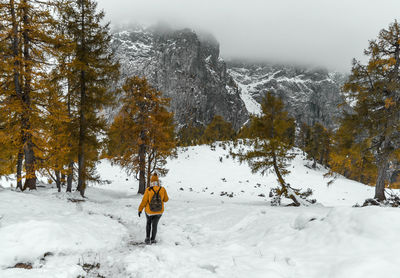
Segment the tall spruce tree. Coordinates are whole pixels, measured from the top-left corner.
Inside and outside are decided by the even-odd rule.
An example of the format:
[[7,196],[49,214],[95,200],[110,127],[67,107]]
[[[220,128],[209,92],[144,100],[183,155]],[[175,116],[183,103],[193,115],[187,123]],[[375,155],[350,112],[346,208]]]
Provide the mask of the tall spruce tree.
[[139,185],[138,193],[144,194],[146,186],[149,182],[150,175],[154,170],[163,175],[166,170],[164,167],[166,157],[173,155],[173,151],[175,146],[175,140],[173,120],[173,114],[167,111],[166,108],[169,104],[169,100],[162,97],[160,92],[150,86],[146,79],[137,77],[133,77],[127,79],[123,87],[124,97],[120,100],[123,104],[119,114],[115,117],[114,121],[109,130],[108,156],[114,162],[125,168],[130,172],[134,172],[138,175]]
[[[67,86],[67,106],[70,122],[72,140],[70,144],[71,150],[76,150],[76,157],[78,164],[78,183],[77,190],[84,196],[87,180],[96,179],[94,175],[94,165],[97,160],[101,143],[98,138],[99,133],[106,129],[106,121],[100,114],[106,106],[113,104],[115,93],[112,88],[119,77],[119,64],[114,61],[114,56],[110,48],[111,38],[109,24],[103,24],[104,11],[97,12],[97,2],[93,0],[76,0],[74,1],[66,1],[62,8],[62,32],[73,42],[67,52],[61,57],[64,61],[62,72],[66,73],[65,77]],[[73,163],[75,156],[70,154],[68,185],[71,184]],[[77,127],[78,133],[72,130]]]
[[399,70],[400,62],[400,27],[397,20],[386,29],[381,30],[376,40],[370,41],[369,46],[364,52],[369,58],[369,62],[365,65],[355,60],[353,62],[352,72],[347,83],[344,85],[344,89],[349,93],[348,96],[356,100],[356,104],[354,108],[357,122],[359,125],[359,130],[370,143],[369,149],[373,150],[376,157],[375,161],[378,171],[374,198],[380,201],[385,200],[385,185],[387,181],[387,174],[390,161],[399,158],[395,156],[400,143],[400,74]]

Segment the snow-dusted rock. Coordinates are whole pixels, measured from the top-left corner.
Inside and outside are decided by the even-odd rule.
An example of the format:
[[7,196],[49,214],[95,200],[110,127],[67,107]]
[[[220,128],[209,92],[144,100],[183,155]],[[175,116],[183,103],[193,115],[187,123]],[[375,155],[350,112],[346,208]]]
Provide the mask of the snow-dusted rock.
[[258,114],[261,110],[260,105],[262,99],[268,91],[282,98],[289,113],[299,122],[303,122],[309,125],[319,122],[330,128],[337,126],[337,120],[347,106],[337,107],[345,101],[340,90],[346,77],[342,74],[329,72],[324,69],[311,69],[303,67],[256,63],[244,62],[233,62],[228,62],[228,73],[232,76],[239,87],[241,96],[245,103],[247,108],[250,113]]
[[235,83],[227,71],[225,63],[219,55],[219,44],[211,35],[200,35],[189,29],[173,30],[154,28],[145,29],[139,28],[128,31],[121,31],[114,34],[112,45],[121,64],[122,79],[134,75],[146,77],[152,85],[163,92],[164,96],[171,98],[171,109],[175,114],[175,119],[179,126],[189,122],[201,124],[208,124],[216,114],[231,122],[237,130],[248,118],[247,111]]
[[233,126],[238,130],[248,119],[248,113],[260,114],[260,102],[267,91],[271,91],[282,98],[290,114],[300,122],[304,122],[311,125],[318,121],[329,127],[336,127],[336,120],[347,106],[337,107],[344,102],[341,92],[341,87],[345,79],[343,74],[329,72],[323,69],[245,62],[232,61],[227,63],[220,57],[219,43],[212,35],[200,34],[188,29],[174,30],[160,26],[149,28],[135,27],[127,30],[114,33],[112,45],[121,64],[122,80],[131,75],[145,76],[153,86],[162,91],[165,96],[171,98],[171,110],[175,112],[175,119],[180,127],[190,122],[206,125],[211,121],[215,114],[223,116],[225,120],[232,122]]

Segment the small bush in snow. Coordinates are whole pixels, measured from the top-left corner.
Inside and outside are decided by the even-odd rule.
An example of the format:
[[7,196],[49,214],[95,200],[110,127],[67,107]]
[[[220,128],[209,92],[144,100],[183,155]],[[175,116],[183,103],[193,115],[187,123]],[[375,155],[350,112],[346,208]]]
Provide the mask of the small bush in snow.
[[27,269],[31,269],[33,268],[31,263],[17,263],[14,267],[14,268]]
[[93,262],[85,262],[84,258],[82,256],[82,261],[80,258],[78,264],[78,265],[82,267],[82,269],[86,272],[87,276],[79,276],[77,277],[88,277],[88,276],[93,277],[105,277],[98,273],[98,271],[100,268],[100,263],[96,261],[97,257],[97,254]]

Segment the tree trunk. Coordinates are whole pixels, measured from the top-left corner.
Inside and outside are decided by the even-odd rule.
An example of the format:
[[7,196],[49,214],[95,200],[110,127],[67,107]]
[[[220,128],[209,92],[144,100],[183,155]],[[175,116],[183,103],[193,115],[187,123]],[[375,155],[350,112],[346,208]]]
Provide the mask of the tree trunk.
[[[26,176],[25,183],[23,189],[24,190],[28,189],[31,190],[35,190],[36,188],[36,183],[35,162],[35,157],[33,149],[32,135],[29,133],[27,133],[26,140],[25,149],[24,147],[25,157],[25,162]],[[31,126],[27,125],[28,129]]]
[[30,96],[31,91],[32,73],[32,67],[31,63],[30,50],[31,40],[29,36],[29,27],[28,6],[26,0],[23,3],[23,34],[24,48],[23,53],[25,62],[24,67],[25,74],[24,75],[25,79],[23,93],[23,102],[24,106],[22,116],[22,128],[25,134],[24,138],[25,145],[24,143],[25,162],[26,176],[25,183],[23,189],[24,190],[28,188],[32,190],[36,189],[35,157],[34,150],[34,145],[32,139],[31,127],[30,118],[31,101]]
[[74,162],[70,162],[70,164],[68,166],[67,184],[66,192],[72,192],[73,173],[73,168]]
[[61,185],[64,186],[65,186],[66,178],[66,176],[64,172],[62,175],[61,173]]
[[17,161],[17,189],[23,190],[22,185],[22,171],[23,155],[23,151],[21,148],[18,152]]
[[17,95],[21,95],[20,76],[19,71],[20,65],[20,61],[17,59],[19,55],[19,49],[18,44],[19,46],[18,31],[18,24],[16,21],[16,16],[15,11],[14,0],[10,0],[10,10],[12,18],[12,49],[14,61],[14,67],[13,72],[14,84]]
[[139,184],[138,193],[143,194],[144,194],[145,190],[146,182],[146,146],[145,142],[146,142],[145,138],[146,139],[145,130],[141,131],[140,137],[142,142],[139,146]]
[[379,162],[378,167],[378,175],[375,188],[375,196],[374,198],[380,201],[382,201],[386,200],[385,193],[385,182],[387,173],[388,165],[388,160],[387,156],[382,155]]
[[58,170],[56,171],[55,172],[56,181],[56,185],[59,193],[60,191],[61,193],[61,184],[60,171]]
[[383,201],[386,199],[385,194],[385,182],[387,174],[387,170],[389,165],[389,157],[390,139],[386,135],[382,144],[382,148],[378,157],[378,175],[375,188],[375,197],[373,197],[379,201]]
[[[71,159],[68,165],[68,169],[67,182],[66,192],[72,192],[72,188],[74,165],[74,161],[72,158],[72,151],[69,152],[71,152],[70,155],[71,155],[70,159]],[[72,119],[71,104],[71,91],[70,80],[68,77],[67,82],[67,88],[68,92],[67,101],[67,105],[68,115],[70,119]],[[68,146],[71,148],[72,146],[71,140],[70,138]]]
[[[22,90],[20,82],[20,66],[19,53],[20,55],[19,49],[18,28],[18,24],[16,20],[15,7],[14,0],[10,0],[10,11],[12,19],[12,50],[14,61],[13,74],[13,78],[16,95],[18,100],[22,102]],[[21,146],[18,152],[17,161],[17,189],[23,190],[22,183],[22,170],[23,156],[24,134],[23,130],[21,130],[20,135],[21,136],[20,140]]]
[[152,174],[151,167],[152,158],[151,160],[151,154],[149,154],[148,157],[147,162],[148,160],[147,167],[146,187],[149,187],[150,186],[151,172]]
[[276,174],[279,182],[282,188],[282,192],[285,196],[286,197],[290,198],[293,202],[295,206],[300,206],[300,204],[296,197],[296,196],[292,195],[295,193],[291,194],[289,194],[288,189],[289,185],[286,184],[281,174],[278,166],[277,165],[276,156],[274,150],[272,155],[273,159],[273,167]]
[[79,129],[80,127],[79,133],[78,156],[78,185],[77,189],[80,193],[82,197],[84,197],[85,189],[85,162],[84,145],[86,129],[85,115],[83,109],[84,111],[85,103],[85,84],[84,80],[85,76],[85,72],[83,70],[81,73],[81,85],[80,106],[81,106],[80,110]]
[[[84,196],[86,187],[85,178],[86,171],[85,170],[85,157],[84,148],[86,132],[86,121],[85,117],[86,101],[86,74],[84,70],[81,70],[80,83],[80,107],[79,130],[78,157],[78,185],[77,189],[80,193],[83,198]],[[80,59],[83,63],[85,59],[84,55],[85,49],[85,14],[84,2],[80,0],[81,8],[81,54]]]

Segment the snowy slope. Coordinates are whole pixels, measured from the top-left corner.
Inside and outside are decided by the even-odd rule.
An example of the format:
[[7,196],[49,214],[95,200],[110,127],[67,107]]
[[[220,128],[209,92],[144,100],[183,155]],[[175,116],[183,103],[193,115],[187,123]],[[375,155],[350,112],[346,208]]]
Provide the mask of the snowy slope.
[[[270,207],[267,196],[270,188],[277,185],[274,175],[263,176],[252,173],[246,164],[240,164],[228,157],[230,148],[216,147],[214,151],[208,146],[198,146],[179,151],[179,158],[169,161],[170,173],[161,180],[168,192],[170,199],[160,223],[157,245],[146,246],[138,244],[144,240],[145,220],[137,216],[137,208],[141,197],[136,195],[137,182],[122,170],[104,160],[98,167],[103,179],[109,180],[109,184],[88,188],[86,201],[74,203],[66,200],[76,196],[56,193],[54,188],[41,188],[35,193],[17,193],[7,188],[0,191],[0,277],[76,277],[81,274],[90,277],[264,277],[295,278],[355,278],[382,277],[397,278],[400,259],[396,254],[399,248],[400,210],[388,208],[356,208],[350,207],[373,195],[373,188],[340,177],[328,187],[324,169],[312,170],[304,166],[308,163],[300,155],[293,161],[287,181],[294,187],[314,189],[316,200],[323,205],[299,208],[287,207]],[[11,268],[18,262],[31,263],[33,270]],[[84,263],[100,264],[87,274],[80,265]]]
[[[186,191],[192,189],[203,197],[208,198],[213,191],[214,195],[218,195],[222,192],[234,193],[234,199],[257,200],[264,200],[257,195],[261,194],[268,195],[271,188],[278,186],[275,175],[272,173],[265,176],[258,174],[253,174],[247,164],[241,164],[237,161],[233,160],[229,154],[230,146],[222,147],[218,146],[214,152],[207,144],[202,146],[190,147],[186,152],[181,151],[178,159],[169,162],[170,171],[167,177],[163,179],[165,184],[170,185],[174,185],[172,190],[181,191],[177,188],[182,188]],[[291,173],[286,178],[287,182],[291,184],[292,187],[305,189],[310,188],[314,190],[314,197],[319,202],[327,206],[350,206],[362,202],[373,195],[373,188],[338,176],[335,182],[329,186],[326,184],[333,179],[323,177],[329,171],[320,166],[318,171],[311,169],[305,166],[311,165],[303,156],[301,151],[296,148],[297,157],[292,162],[290,169]]]

